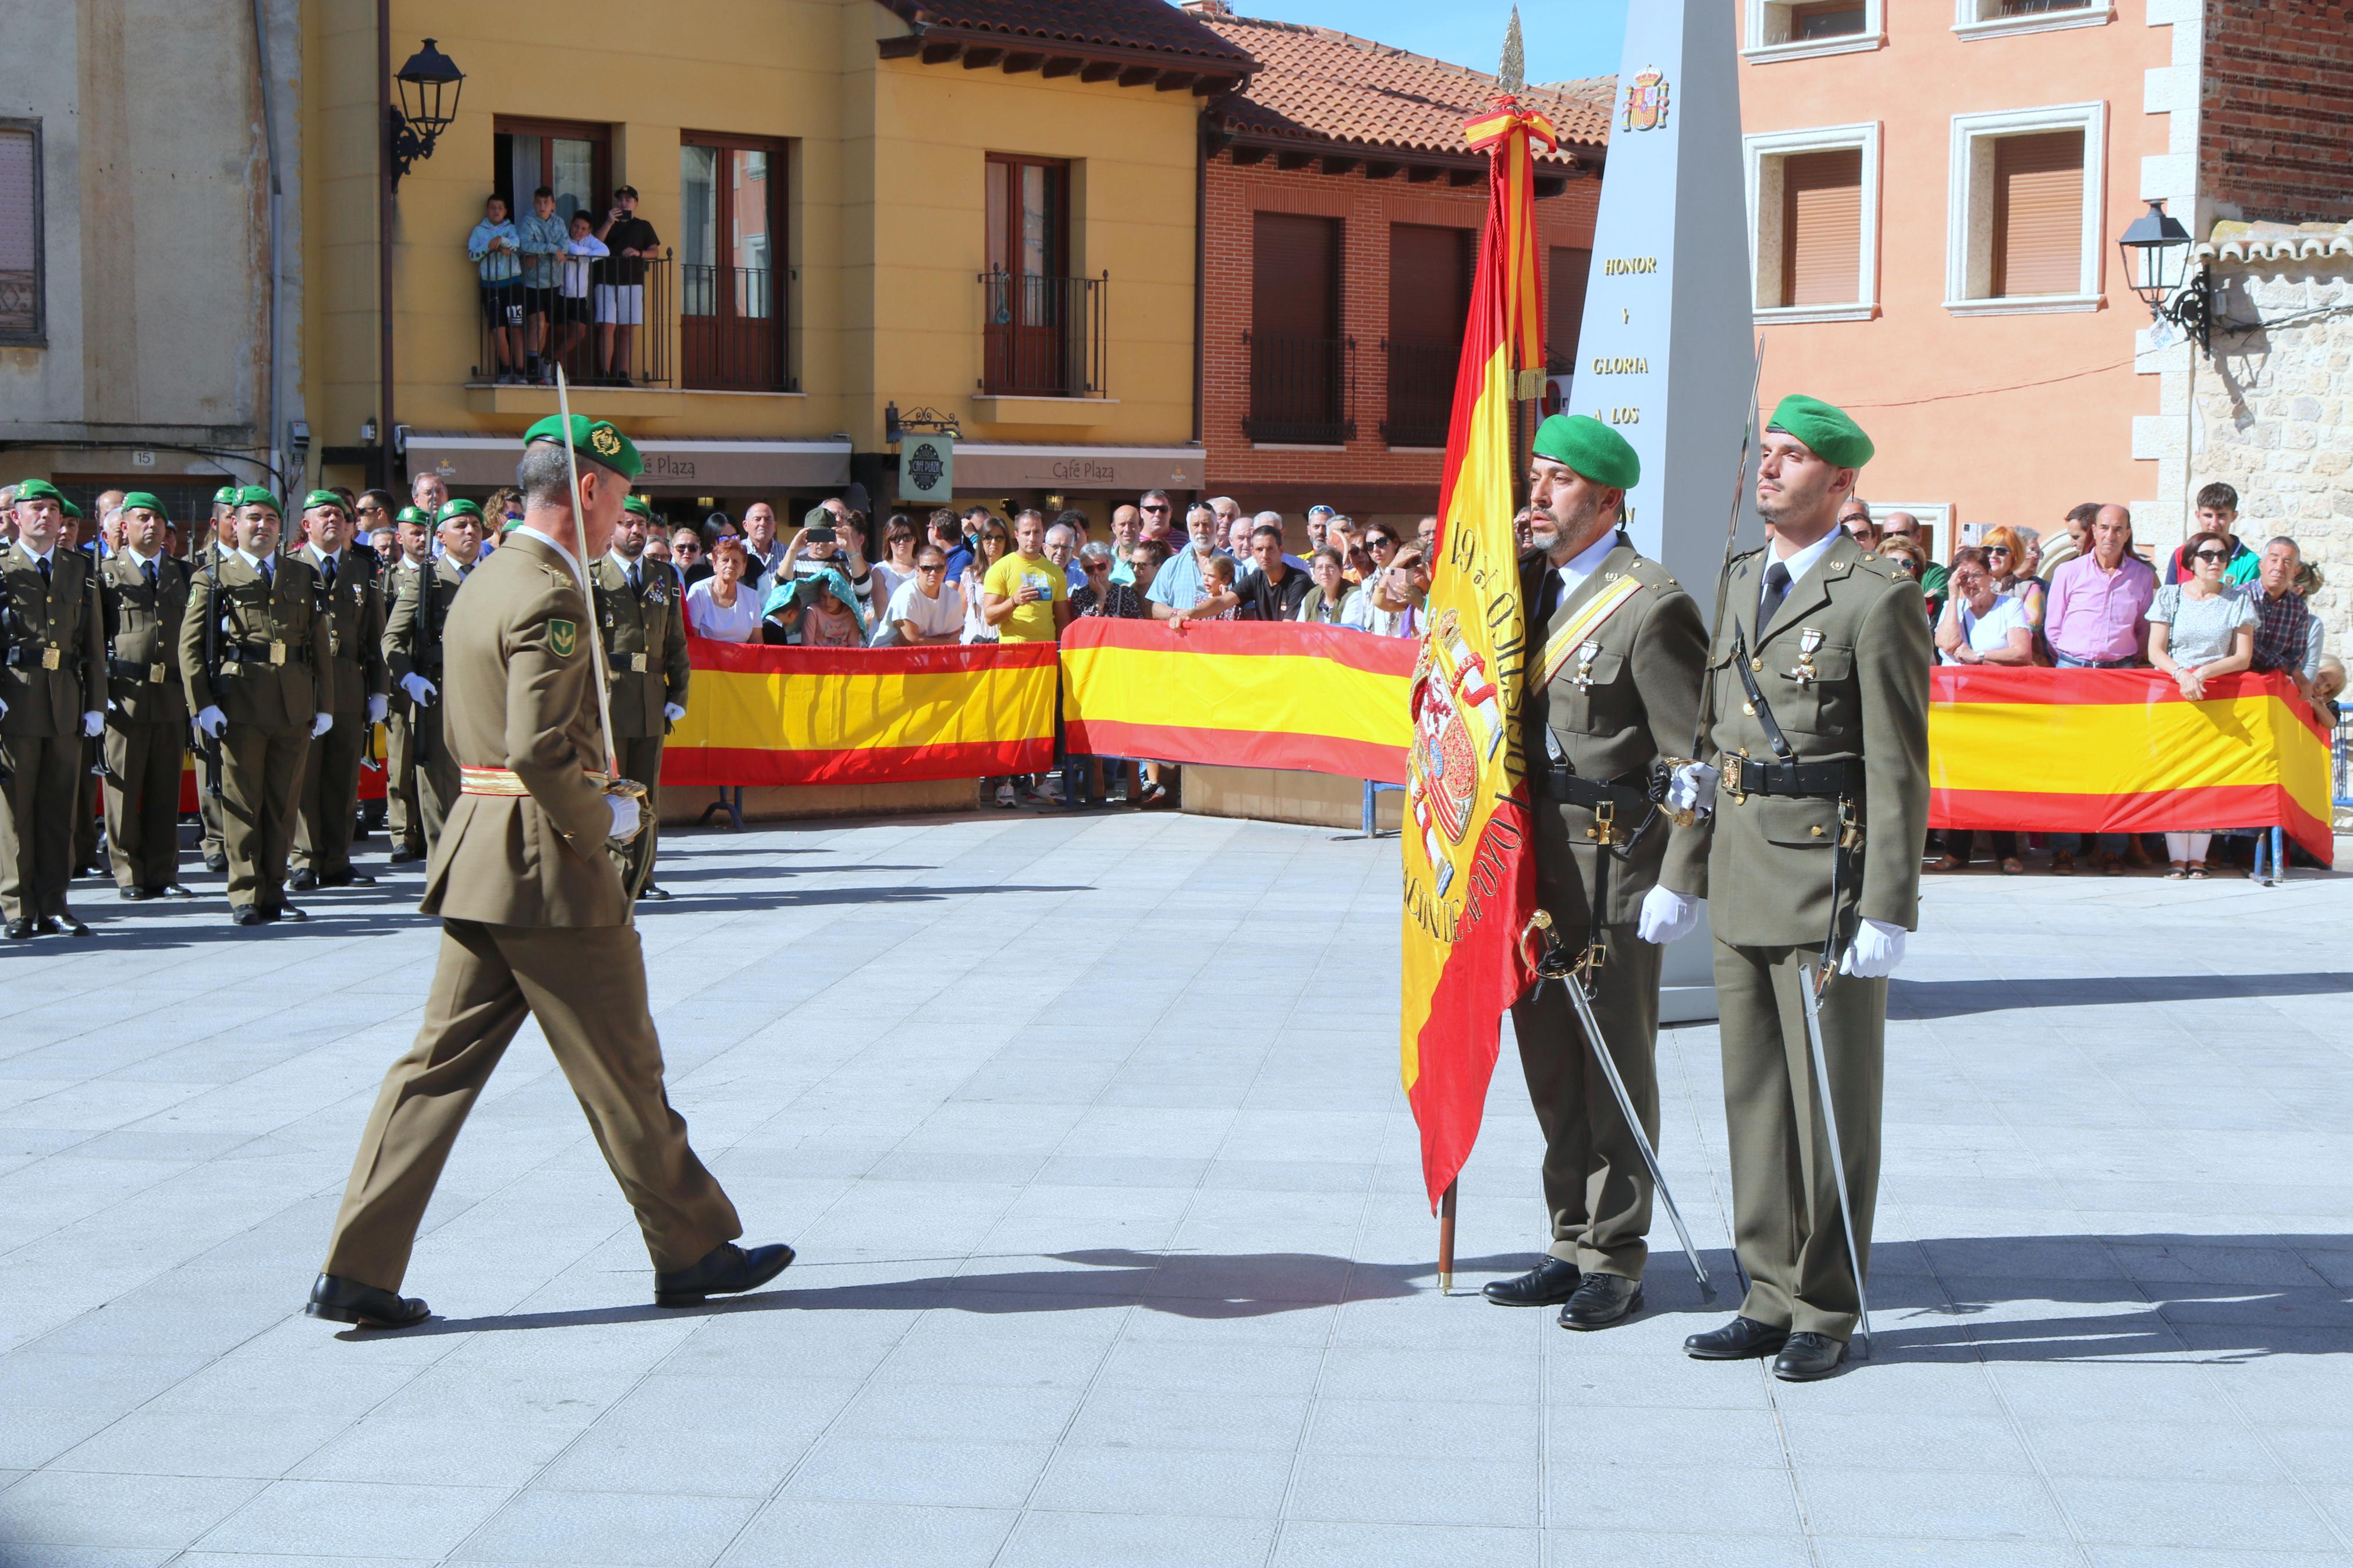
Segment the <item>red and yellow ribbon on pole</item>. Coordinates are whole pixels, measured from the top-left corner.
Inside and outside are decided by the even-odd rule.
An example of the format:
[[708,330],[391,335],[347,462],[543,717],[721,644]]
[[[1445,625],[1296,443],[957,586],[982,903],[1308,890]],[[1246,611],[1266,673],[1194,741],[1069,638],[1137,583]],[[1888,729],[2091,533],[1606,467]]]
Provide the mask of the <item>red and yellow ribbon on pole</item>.
[[1516,941],[1535,904],[1530,817],[1518,729],[1526,642],[1514,531],[1513,405],[1527,378],[1540,390],[1544,358],[1532,160],[1556,144],[1551,125],[1505,96],[1465,128],[1472,144],[1490,153],[1490,201],[1454,393],[1426,637],[1412,683],[1401,948],[1401,1079],[1421,1136],[1424,1180],[1434,1210],[1472,1152],[1499,1046],[1501,1016],[1526,983]]

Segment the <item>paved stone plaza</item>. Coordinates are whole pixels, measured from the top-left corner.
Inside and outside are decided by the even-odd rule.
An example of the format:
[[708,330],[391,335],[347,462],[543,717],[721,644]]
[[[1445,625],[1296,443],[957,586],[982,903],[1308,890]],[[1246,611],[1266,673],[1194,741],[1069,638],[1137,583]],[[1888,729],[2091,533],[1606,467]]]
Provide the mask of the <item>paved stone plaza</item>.
[[[316,895],[310,926],[251,937],[201,911],[81,897],[98,941],[46,940],[0,954],[0,1564],[485,1563],[558,1564],[1620,1564],[2256,1565],[2353,1563],[2353,1060],[2345,1050],[2353,883],[1935,878],[1893,1007],[1874,1361],[1810,1387],[1682,1357],[1679,1340],[1727,1310],[1704,1308],[1662,1215],[1643,1319],[1589,1337],[1474,1296],[1541,1243],[1533,1123],[1508,1046],[1462,1198],[1462,1275],[1444,1300],[1395,1058],[1396,850],[1313,829],[1167,816],[1028,814],[671,837],[662,880],[681,896],[642,921],[675,1100],[758,1239],[791,1239],[801,1260],[768,1292],[691,1313],[657,1310],[636,1230],[534,1029],[520,1038],[459,1142],[406,1283],[443,1314],[423,1331],[370,1337],[299,1316],[375,1084],[414,1032],[436,942],[406,875],[376,892]],[[1662,1037],[1666,1166],[1714,1270],[1729,1275],[1727,1192],[1714,1029]]]

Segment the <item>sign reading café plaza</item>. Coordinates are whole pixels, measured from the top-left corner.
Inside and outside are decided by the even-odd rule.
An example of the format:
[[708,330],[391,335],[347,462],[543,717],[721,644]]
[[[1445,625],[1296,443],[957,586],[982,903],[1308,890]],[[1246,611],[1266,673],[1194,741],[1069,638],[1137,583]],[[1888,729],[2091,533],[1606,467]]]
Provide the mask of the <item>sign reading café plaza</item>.
[[959,442],[955,448],[955,482],[963,492],[1028,489],[1088,490],[1200,489],[1206,485],[1206,458],[1200,447],[1127,447],[1030,445]]

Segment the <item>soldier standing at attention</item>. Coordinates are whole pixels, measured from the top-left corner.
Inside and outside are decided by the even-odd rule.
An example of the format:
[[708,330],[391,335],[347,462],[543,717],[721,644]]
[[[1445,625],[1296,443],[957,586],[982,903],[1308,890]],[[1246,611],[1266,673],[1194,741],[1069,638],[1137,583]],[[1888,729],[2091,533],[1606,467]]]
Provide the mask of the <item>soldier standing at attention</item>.
[[610,552],[597,560],[591,573],[599,620],[610,665],[612,724],[623,775],[647,785],[645,829],[622,851],[624,881],[634,898],[667,901],[671,895],[652,882],[659,817],[659,783],[664,740],[670,725],[685,716],[690,669],[681,588],[671,565],[644,555],[647,517],[625,511],[614,532]]
[[178,812],[189,716],[178,647],[190,590],[190,568],[164,552],[168,520],[163,502],[150,492],[130,492],[121,507],[121,546],[100,564],[100,578],[109,702],[102,742],[105,764],[104,795],[109,856],[121,899],[132,902],[162,896],[194,897],[178,880]]
[[[206,870],[223,874],[227,868],[219,785],[206,749],[198,747],[195,759],[199,818],[202,826],[201,854]],[[211,517],[192,543],[188,554],[191,581],[203,575],[207,563],[234,553],[234,516],[238,487],[227,486],[217,489],[213,499]]]
[[578,454],[579,510],[574,509],[564,421],[553,416],[531,427],[517,477],[528,511],[459,595],[446,633],[446,731],[460,763],[463,789],[433,856],[421,910],[444,920],[438,965],[417,1043],[388,1072],[363,1136],[323,1268],[305,1310],[311,1316],[377,1328],[410,1327],[430,1316],[425,1301],[398,1296],[420,1218],[465,1117],[527,1015],[536,1018],[637,1217],[655,1269],[655,1303],[680,1307],[765,1284],[793,1259],[788,1246],[740,1248],[737,1211],[690,1147],[685,1122],[667,1102],[660,1046],[649,1009],[643,953],[610,841],[639,828],[638,801],[611,787],[584,565],[604,552],[640,462],[633,445],[610,424],[574,415],[568,434]]
[[[1662,944],[1696,921],[1696,903],[1667,889],[1704,886],[1704,834],[1674,826],[1651,803],[1652,764],[1686,748],[1694,726],[1707,636],[1695,605],[1661,565],[1640,555],[1621,528],[1625,494],[1641,478],[1638,454],[1614,429],[1587,416],[1553,416],[1537,429],[1531,463],[1531,553],[1521,564],[1529,629],[1524,724],[1535,829],[1537,900],[1564,939],[1599,955],[1589,994],[1612,1057],[1654,1146],[1659,1130],[1655,1050]],[[1653,1191],[1638,1146],[1565,994],[1546,984],[1514,1009],[1514,1031],[1546,1150],[1541,1176],[1553,1226],[1547,1256],[1530,1273],[1485,1287],[1487,1299],[1504,1305],[1562,1305],[1561,1326],[1588,1331],[1620,1322],[1640,1310]]]
[[230,917],[239,927],[308,917],[284,899],[288,856],[305,756],[313,741],[328,733],[334,721],[316,676],[331,659],[327,619],[320,614],[317,575],[301,558],[275,554],[281,503],[262,487],[244,487],[230,521],[232,552],[206,565],[195,577],[181,632],[181,662],[190,708],[203,734],[219,740]]
[[0,794],[0,913],[11,941],[69,931],[78,937],[91,934],[67,907],[79,811],[88,810],[83,745],[101,731],[105,701],[104,654],[93,561],[62,543],[66,503],[55,486],[37,478],[18,484],[11,509],[17,536],[0,552],[0,766],[9,776]]
[[414,592],[417,574],[431,568],[432,521],[414,506],[401,508],[395,521],[398,548],[384,583],[387,609],[385,653],[391,688],[386,721],[386,818],[390,865],[399,865],[424,858],[424,831],[417,795],[415,703],[402,688],[401,672],[391,667],[391,622],[402,596]]
[[[1737,1251],[1752,1284],[1732,1322],[1685,1341],[1687,1353],[1707,1361],[1775,1357],[1774,1374],[1789,1382],[1828,1377],[1843,1363],[1861,1302],[1880,1158],[1886,983],[1915,925],[1929,796],[1926,741],[1932,647],[1919,585],[1839,527],[1836,517],[1874,450],[1869,437],[1839,408],[1795,395],[1778,405],[1764,438],[1756,498],[1770,535],[1766,547],[1733,562],[1709,664],[1711,722],[1699,760],[1716,768],[1705,885],[1717,893],[1712,917]],[[1858,1258],[1850,1258],[1806,1025],[1800,964],[1838,966],[1820,1000],[1820,1026]]]
[[382,647],[385,613],[378,563],[352,545],[354,520],[334,491],[313,490],[306,498],[303,517],[308,542],[298,557],[318,575],[322,613],[327,626],[329,658],[318,669],[319,706],[334,716],[334,724],[309,748],[300,795],[292,889],[374,885],[375,878],[353,870],[350,850],[356,821],[359,776],[372,743],[374,724],[383,721],[387,710],[387,682]]
[[441,684],[444,678],[444,635],[458,593],[477,564],[483,537],[483,520],[477,503],[457,499],[443,504],[439,530],[442,555],[427,562],[406,583],[386,625],[384,646],[386,666],[413,710],[413,742],[422,835],[429,855],[460,792],[460,777],[447,730]]

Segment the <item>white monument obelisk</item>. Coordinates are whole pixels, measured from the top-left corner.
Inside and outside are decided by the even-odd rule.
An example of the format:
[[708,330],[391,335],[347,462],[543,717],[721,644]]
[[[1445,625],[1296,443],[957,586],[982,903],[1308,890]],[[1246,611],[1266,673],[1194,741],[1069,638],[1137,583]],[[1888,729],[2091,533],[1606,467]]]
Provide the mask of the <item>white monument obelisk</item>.
[[[1630,5],[1577,360],[1564,407],[1610,423],[1641,455],[1642,481],[1628,495],[1628,530],[1638,549],[1668,567],[1712,621],[1727,525],[1736,504],[1742,512],[1742,549],[1763,542],[1749,474],[1736,474],[1751,401],[1756,345],[1737,80],[1737,0],[1636,0]],[[1665,953],[1661,1019],[1680,1022],[1714,1017],[1712,941],[1704,923]]]

